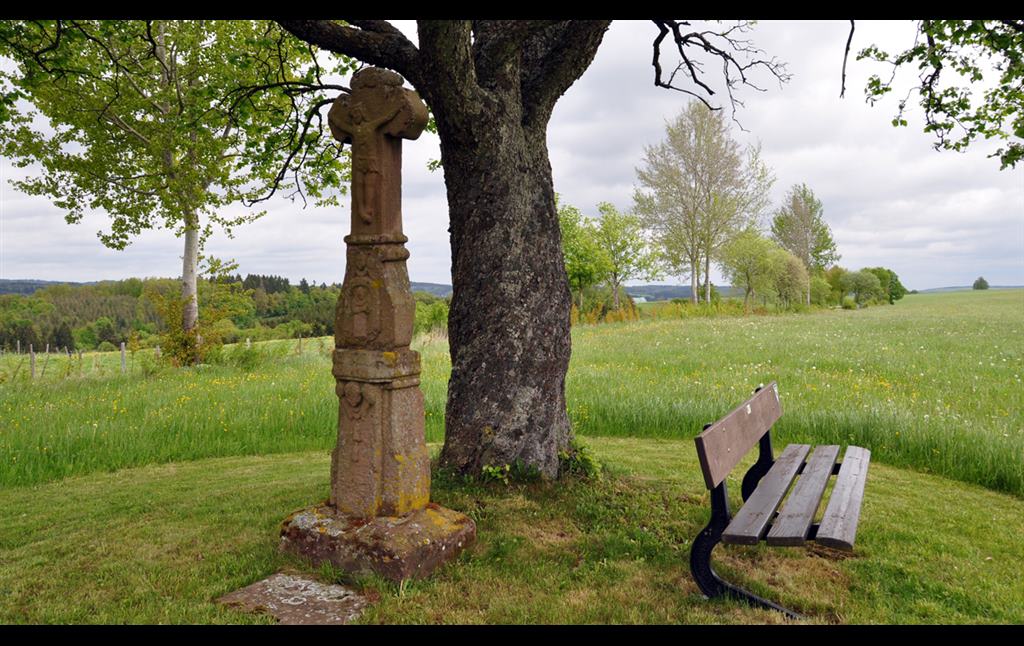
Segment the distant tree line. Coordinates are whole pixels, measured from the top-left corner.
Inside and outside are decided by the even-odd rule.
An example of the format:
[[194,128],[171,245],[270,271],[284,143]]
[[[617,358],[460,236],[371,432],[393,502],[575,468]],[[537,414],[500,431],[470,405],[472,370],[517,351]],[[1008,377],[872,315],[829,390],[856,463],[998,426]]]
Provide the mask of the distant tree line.
[[[180,303],[180,281],[174,279],[129,279],[81,285],[54,284],[29,295],[11,294],[0,295],[0,347],[7,351],[34,349],[41,352],[49,343],[51,349],[64,348],[71,350],[114,350],[123,342],[139,347],[161,345],[165,351],[175,330],[181,328],[171,306]],[[295,286],[285,277],[256,274],[213,275],[198,281],[204,338],[211,343],[223,343],[328,335],[333,333],[335,307],[341,288],[340,284],[311,284],[304,278]],[[447,330],[448,300],[423,292],[416,292],[416,332]]]

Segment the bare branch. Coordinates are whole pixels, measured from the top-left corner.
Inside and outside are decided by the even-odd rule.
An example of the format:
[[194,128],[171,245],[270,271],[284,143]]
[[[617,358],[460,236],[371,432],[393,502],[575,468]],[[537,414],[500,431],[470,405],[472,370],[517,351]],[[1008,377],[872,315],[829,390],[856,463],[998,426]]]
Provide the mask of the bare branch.
[[267,194],[261,197],[250,200],[242,200],[245,206],[250,207],[260,202],[268,200],[276,193],[291,167],[292,161],[299,152],[307,149],[305,138],[314,117],[320,119],[319,111],[324,107],[333,103],[334,98],[319,100],[308,110],[301,126],[301,134],[297,137],[292,137],[289,154],[281,168],[275,177]]
[[851,45],[855,27],[855,21],[850,19],[850,30],[845,49],[843,61],[840,98],[844,98],[845,91],[846,69],[848,56],[851,48]]
[[[764,88],[758,86],[749,74],[758,69],[766,71],[777,79],[780,85],[790,79],[784,63],[774,58],[764,58],[764,51],[754,46],[751,40],[739,37],[751,29],[750,21],[739,21],[729,28],[717,31],[709,30],[684,32],[683,27],[690,26],[688,22],[675,20],[653,20],[660,33],[654,40],[652,64],[655,69],[654,86],[682,92],[698,98],[710,109],[720,109],[706,99],[716,93],[704,79],[704,72],[700,61],[695,59],[691,52],[702,52],[720,61],[726,89],[735,119],[736,106],[744,105],[734,93],[734,89],[741,85],[763,92]],[[672,34],[676,51],[681,61],[666,81],[661,63],[662,46],[668,33]],[[695,90],[675,84],[680,71],[685,71],[685,77],[695,86]]]

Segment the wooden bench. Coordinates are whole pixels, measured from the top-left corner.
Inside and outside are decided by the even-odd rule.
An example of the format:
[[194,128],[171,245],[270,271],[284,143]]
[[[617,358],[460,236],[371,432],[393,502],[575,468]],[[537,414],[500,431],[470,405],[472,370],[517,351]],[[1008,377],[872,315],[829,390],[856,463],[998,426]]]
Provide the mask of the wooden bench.
[[[754,605],[778,610],[792,617],[800,617],[796,613],[722,580],[711,567],[711,553],[717,543],[755,545],[763,540],[770,546],[799,546],[810,540],[845,551],[853,548],[871,452],[861,447],[848,446],[842,463],[837,463],[840,447],[835,445],[811,446],[804,444],[789,444],[776,459],[773,455],[770,428],[782,415],[777,383],[773,382],[766,387],[758,388],[753,396],[720,420],[708,426],[694,439],[705,481],[711,495],[711,520],[694,541],[690,561],[692,574],[702,592],[710,598],[728,595]],[[730,512],[725,478],[755,444],[759,446],[759,457],[742,478],[741,492],[744,503],[734,517]],[[831,475],[838,475],[820,524],[813,523]]]

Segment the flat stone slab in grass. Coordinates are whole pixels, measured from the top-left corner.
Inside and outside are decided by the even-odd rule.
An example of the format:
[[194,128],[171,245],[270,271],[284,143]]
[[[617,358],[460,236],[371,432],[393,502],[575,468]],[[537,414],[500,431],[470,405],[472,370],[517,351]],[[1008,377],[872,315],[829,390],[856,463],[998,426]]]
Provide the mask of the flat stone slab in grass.
[[308,577],[295,574],[279,573],[219,598],[218,603],[256,612],[264,612],[273,616],[282,624],[293,625],[330,625],[345,624],[357,617],[369,603],[368,599],[350,588],[335,584],[325,584]]

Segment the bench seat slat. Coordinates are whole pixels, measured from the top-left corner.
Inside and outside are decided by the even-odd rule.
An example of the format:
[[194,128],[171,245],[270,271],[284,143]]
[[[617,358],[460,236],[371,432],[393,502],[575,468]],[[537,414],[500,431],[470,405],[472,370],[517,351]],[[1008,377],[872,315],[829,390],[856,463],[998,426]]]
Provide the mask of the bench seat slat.
[[815,540],[824,545],[838,549],[852,550],[857,528],[870,458],[870,451],[862,447],[848,446],[834,487]]
[[799,546],[805,543],[816,512],[819,506],[841,448],[836,445],[824,445],[816,447],[803,472],[769,532],[766,540],[769,545],[780,546]]
[[810,445],[792,444],[785,448],[743,506],[733,518],[722,534],[722,543],[756,545],[763,535],[768,524],[796,476],[798,471],[810,449]]

